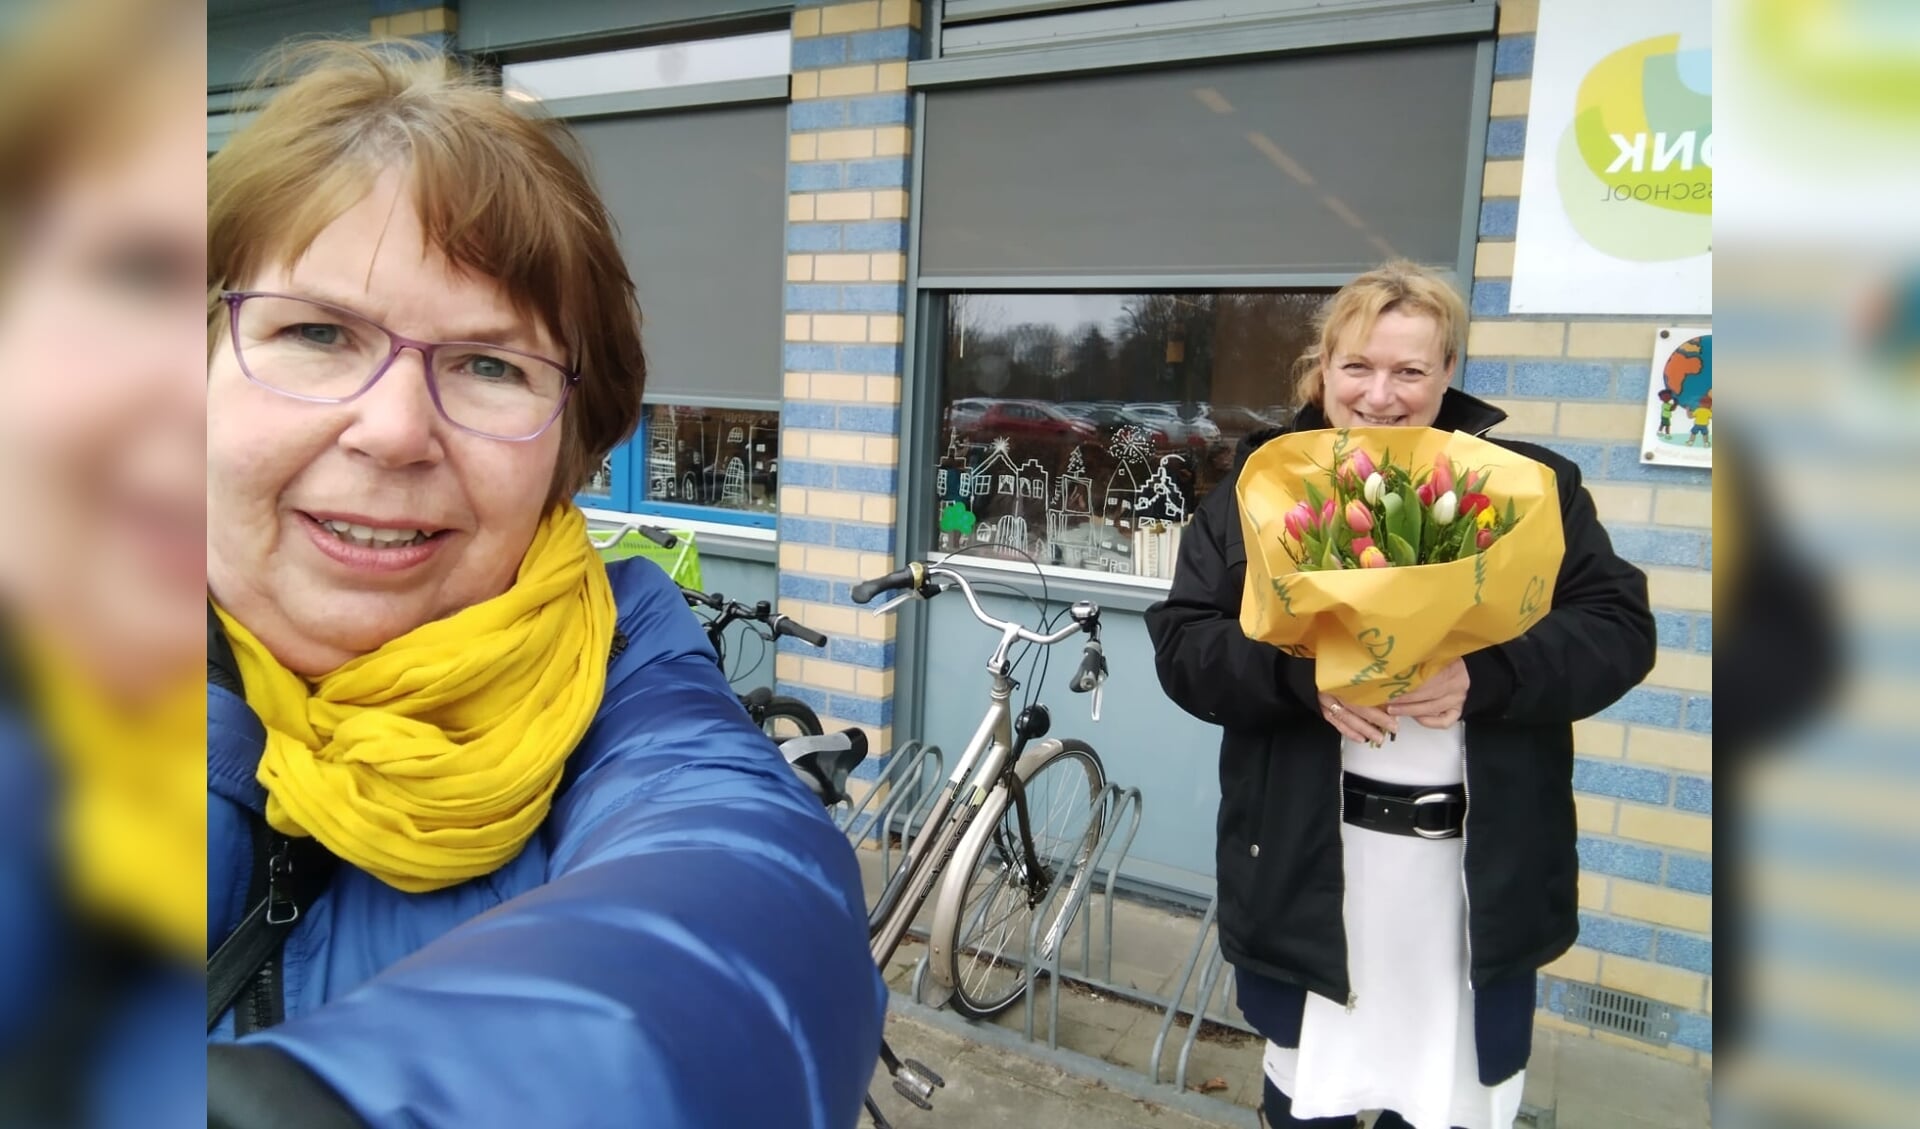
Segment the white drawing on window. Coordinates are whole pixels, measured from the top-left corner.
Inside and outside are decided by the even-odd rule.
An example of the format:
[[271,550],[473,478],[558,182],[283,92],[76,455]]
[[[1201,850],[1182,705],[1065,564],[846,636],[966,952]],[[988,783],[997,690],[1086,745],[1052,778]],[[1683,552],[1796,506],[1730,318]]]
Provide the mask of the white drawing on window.
[[726,506],[743,506],[746,501],[746,472],[743,460],[736,456],[729,460],[726,470],[721,501]]

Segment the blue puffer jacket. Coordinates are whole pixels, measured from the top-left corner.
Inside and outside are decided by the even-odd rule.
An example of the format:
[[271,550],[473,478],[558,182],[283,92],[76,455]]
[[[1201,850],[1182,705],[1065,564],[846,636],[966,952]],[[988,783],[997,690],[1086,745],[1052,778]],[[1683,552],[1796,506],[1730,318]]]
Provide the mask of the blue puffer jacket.
[[[856,861],[844,837],[740,707],[677,589],[653,563],[633,560],[609,566],[627,648],[611,661],[603,706],[569,765],[549,819],[516,859],[491,875],[431,894],[405,895],[344,864],[291,933],[281,960],[285,1022],[240,1040],[281,1050],[335,1090],[368,1125],[379,1127],[813,1127],[853,1127],[876,1062],[886,990],[868,954],[864,903]],[[264,738],[258,719],[233,693],[209,686],[208,934],[218,942],[240,922],[256,864],[250,838],[265,796],[253,777]],[[231,1011],[211,1036],[216,1044],[234,1038]]]

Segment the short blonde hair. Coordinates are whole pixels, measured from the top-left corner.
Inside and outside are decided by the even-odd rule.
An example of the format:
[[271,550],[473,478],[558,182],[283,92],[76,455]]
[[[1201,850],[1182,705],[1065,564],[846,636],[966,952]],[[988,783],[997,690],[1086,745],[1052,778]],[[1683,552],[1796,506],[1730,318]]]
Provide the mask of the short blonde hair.
[[267,264],[296,262],[323,230],[367,193],[383,171],[402,166],[412,174],[413,201],[431,244],[462,270],[498,282],[523,315],[536,316],[567,348],[565,360],[582,375],[563,417],[561,450],[548,501],[557,503],[581,488],[609,451],[632,435],[639,419],[646,372],[639,305],[607,211],[591,184],[584,154],[565,125],[514,105],[497,88],[443,53],[421,45],[324,41],[292,47],[269,65],[255,90],[270,96],[257,116],[208,164],[209,334],[217,342],[226,331],[219,291],[247,284]]
[[1355,278],[1325,302],[1315,320],[1315,341],[1295,363],[1296,396],[1300,405],[1322,406],[1324,392],[1323,365],[1341,339],[1356,331],[1364,339],[1381,315],[1394,311],[1427,315],[1437,323],[1443,342],[1443,365],[1451,367],[1463,353],[1469,312],[1459,294],[1438,272],[1409,261],[1395,260]]

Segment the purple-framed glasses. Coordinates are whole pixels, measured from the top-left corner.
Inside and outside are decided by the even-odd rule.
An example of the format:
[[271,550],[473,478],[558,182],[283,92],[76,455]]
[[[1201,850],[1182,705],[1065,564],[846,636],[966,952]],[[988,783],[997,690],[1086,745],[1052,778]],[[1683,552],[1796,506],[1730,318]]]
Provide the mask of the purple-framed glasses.
[[538,355],[480,342],[425,342],[406,338],[351,310],[299,296],[259,291],[227,291],[220,296],[229,309],[229,327],[236,358],[247,379],[278,394],[313,403],[343,404],[365,393],[387,373],[402,351],[411,348],[422,356],[430,396],[439,414],[455,427],[476,435],[515,443],[538,438],[561,416],[580,373]]

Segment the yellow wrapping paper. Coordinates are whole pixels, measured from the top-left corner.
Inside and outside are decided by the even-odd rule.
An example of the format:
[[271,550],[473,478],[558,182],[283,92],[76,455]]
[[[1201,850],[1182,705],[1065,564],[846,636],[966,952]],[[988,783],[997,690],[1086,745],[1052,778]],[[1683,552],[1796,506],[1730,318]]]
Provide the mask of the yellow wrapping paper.
[[[1241,619],[1244,634],[1296,656],[1315,658],[1317,688],[1350,703],[1378,706],[1404,695],[1454,658],[1519,637],[1549,609],[1564,549],[1556,475],[1542,464],[1468,434],[1431,429],[1357,428],[1296,433],[1266,443],[1249,458],[1235,486],[1248,556]],[[1501,513],[1510,498],[1520,516],[1516,525],[1482,553],[1442,565],[1299,572],[1285,542],[1284,515],[1306,496],[1307,481],[1330,497],[1332,488],[1326,470],[1359,449],[1383,466],[1390,460],[1419,476],[1444,451],[1460,472],[1491,471],[1485,492]]]

